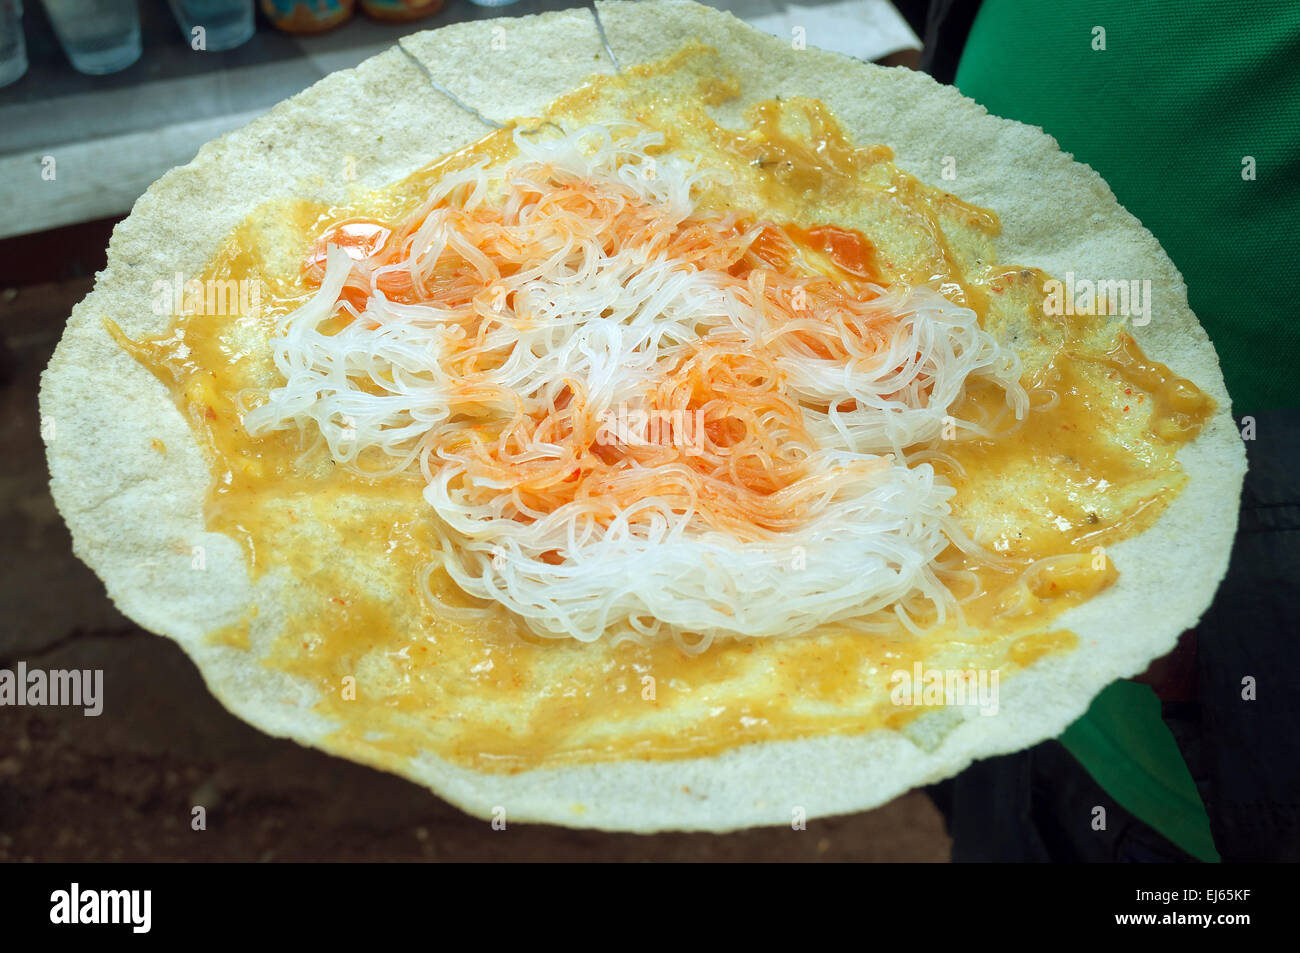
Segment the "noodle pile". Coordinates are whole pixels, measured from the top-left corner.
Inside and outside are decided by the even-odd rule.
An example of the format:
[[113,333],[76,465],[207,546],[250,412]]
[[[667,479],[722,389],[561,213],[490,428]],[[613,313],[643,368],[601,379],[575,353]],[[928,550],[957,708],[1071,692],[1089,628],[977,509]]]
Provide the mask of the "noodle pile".
[[907,624],[907,605],[925,601],[942,617],[955,603],[938,570],[949,545],[976,552],[951,517],[949,488],[920,457],[936,455],[946,430],[983,433],[981,425],[949,417],[973,376],[999,384],[1016,418],[1028,412],[1018,358],[981,329],[976,314],[928,288],[882,287],[861,278],[823,273],[774,224],[697,208],[708,173],[662,149],[662,136],[630,124],[610,124],[549,138],[516,132],[517,157],[492,167],[486,161],[442,177],[419,209],[400,224],[352,222],[325,234],[308,273],[320,288],[304,306],[282,318],[272,345],[282,383],[245,415],[251,435],[292,428],[319,430],[336,462],[372,477],[419,468],[441,547],[437,563],[467,595],[508,608],[540,635],[581,640],[672,637],[694,651],[716,638],[789,636],[829,622],[856,624],[889,607]]

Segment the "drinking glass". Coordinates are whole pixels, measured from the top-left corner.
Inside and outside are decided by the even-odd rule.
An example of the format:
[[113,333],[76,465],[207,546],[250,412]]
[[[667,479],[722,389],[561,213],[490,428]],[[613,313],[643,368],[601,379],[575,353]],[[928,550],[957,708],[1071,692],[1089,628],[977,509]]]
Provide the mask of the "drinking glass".
[[92,75],[112,73],[130,66],[141,56],[141,33],[136,0],[42,0],[59,41],[74,68],[81,72]]
[[0,0],[0,87],[10,84],[20,78],[28,68],[28,62],[22,24],[22,11],[21,0]]
[[[187,43],[194,48],[213,52],[232,49],[250,40],[255,28],[253,0],[169,0],[170,7]],[[195,28],[202,28],[203,46],[196,46]]]

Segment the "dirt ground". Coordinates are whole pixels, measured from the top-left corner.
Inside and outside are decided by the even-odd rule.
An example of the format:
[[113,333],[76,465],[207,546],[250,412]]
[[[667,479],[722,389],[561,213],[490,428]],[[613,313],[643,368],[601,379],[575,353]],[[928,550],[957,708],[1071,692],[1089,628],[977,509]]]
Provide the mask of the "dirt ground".
[[[103,669],[105,710],[98,718],[63,708],[0,708],[0,860],[642,860],[947,861],[950,847],[939,815],[926,796],[915,791],[871,812],[808,823],[807,830],[765,829],[726,834],[616,835],[525,824],[498,831],[402,779],[264,735],[229,715],[206,689],[195,667],[174,643],[142,631],[114,609],[97,578],[71,553],[70,540],[49,495],[36,409],[37,383],[73,303],[89,290],[90,279],[76,278],[0,291],[0,329],[5,347],[0,368],[0,523],[5,567],[0,574],[0,667]],[[191,830],[191,809],[205,807],[207,830]]]

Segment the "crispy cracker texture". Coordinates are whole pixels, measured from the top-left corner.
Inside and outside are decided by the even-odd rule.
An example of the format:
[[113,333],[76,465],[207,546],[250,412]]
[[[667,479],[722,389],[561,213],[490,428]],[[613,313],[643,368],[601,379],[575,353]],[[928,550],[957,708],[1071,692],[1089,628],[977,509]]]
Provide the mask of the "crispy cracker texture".
[[[998,260],[1087,276],[1139,276],[1152,279],[1152,321],[1133,332],[1146,352],[1197,383],[1220,407],[1199,437],[1178,453],[1189,483],[1152,529],[1107,550],[1121,575],[1116,584],[1057,620],[1080,636],[1077,650],[1045,657],[1002,684],[998,716],[961,720],[928,738],[889,731],[745,745],[709,758],[598,763],[509,774],[481,774],[425,753],[388,767],[482,818],[504,805],[510,819],[626,831],[713,830],[789,823],[796,808],[813,817],[870,809],[915,786],[953,775],[975,759],[1013,751],[1059,734],[1109,681],[1140,672],[1200,618],[1226,569],[1246,461],[1214,349],[1188,306],[1183,280],[1154,237],[1120,206],[1101,177],[1063,152],[1039,129],[990,116],[982,107],[917,72],[876,67],[812,48],[799,51],[714,9],[682,0],[611,2],[596,3],[610,47],[622,67],[661,58],[696,40],[715,47],[744,84],[742,98],[718,114],[735,116],[746,103],[775,96],[806,95],[826,101],[857,143],[888,143],[900,167],[934,183],[945,156],[954,157],[960,176],[945,185],[965,200],[997,210],[1003,224]],[[176,640],[198,665],[210,689],[234,714],[271,734],[330,751],[332,723],[314,709],[316,688],[205,636],[259,606],[253,638],[278,631],[293,600],[293,580],[273,571],[254,581],[235,541],[204,529],[203,510],[210,474],[203,452],[164,385],[113,342],[102,322],[111,318],[131,337],[162,332],[170,318],[153,313],[154,282],[200,273],[224,236],[260,203],[290,195],[339,203],[355,192],[401,179],[434,158],[481,137],[490,127],[435,88],[429,77],[490,121],[531,114],[593,73],[614,71],[590,11],[580,9],[533,17],[473,22],[420,33],[353,69],[332,74],[249,125],[206,145],[193,161],[156,181],[112,235],[108,263],[91,294],[76,307],[42,382],[41,403],[54,498],[73,535],[75,550],[102,578],[114,603],[142,626]]]

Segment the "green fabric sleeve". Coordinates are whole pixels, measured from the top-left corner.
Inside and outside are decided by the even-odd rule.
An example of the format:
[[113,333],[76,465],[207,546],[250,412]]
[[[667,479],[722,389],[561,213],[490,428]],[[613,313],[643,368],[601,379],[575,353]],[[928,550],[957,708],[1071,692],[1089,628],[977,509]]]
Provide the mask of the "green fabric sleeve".
[[1067,150],[1102,174],[1124,206],[1152,231],[1185,277],[1192,308],[1216,345],[1237,414],[1295,405],[1300,328],[1293,296],[1300,283],[1300,258],[1283,242],[1300,221],[1300,108],[1300,3],[1284,0],[1237,3],[1208,0],[1078,0],[1065,4],[1010,0],[984,0],[959,63],[956,86],[995,114],[1041,126]]

